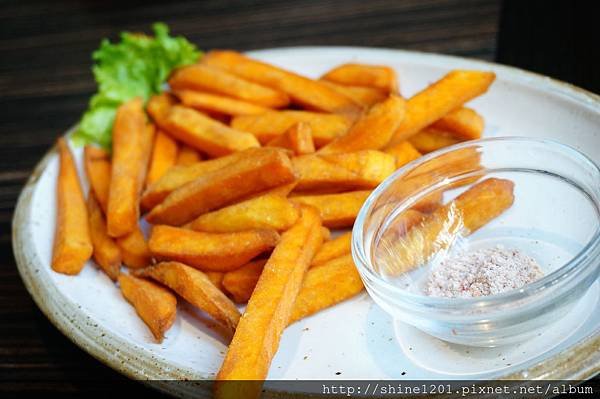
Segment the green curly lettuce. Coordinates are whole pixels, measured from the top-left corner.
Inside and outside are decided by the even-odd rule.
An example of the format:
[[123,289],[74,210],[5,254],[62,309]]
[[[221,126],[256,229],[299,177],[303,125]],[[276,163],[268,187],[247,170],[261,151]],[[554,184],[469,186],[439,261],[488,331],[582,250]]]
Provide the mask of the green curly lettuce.
[[112,136],[112,127],[118,106],[129,99],[139,96],[146,101],[152,94],[160,93],[171,71],[175,68],[197,62],[201,53],[194,45],[181,36],[171,37],[167,26],[161,22],[153,25],[154,37],[126,32],[122,32],[120,42],[112,43],[106,39],[102,41],[99,49],[94,52],[92,57],[95,62],[93,73],[98,86],[98,91],[91,99],[87,110],[83,115],[73,138],[75,142],[80,144],[95,143],[106,148],[110,147]]

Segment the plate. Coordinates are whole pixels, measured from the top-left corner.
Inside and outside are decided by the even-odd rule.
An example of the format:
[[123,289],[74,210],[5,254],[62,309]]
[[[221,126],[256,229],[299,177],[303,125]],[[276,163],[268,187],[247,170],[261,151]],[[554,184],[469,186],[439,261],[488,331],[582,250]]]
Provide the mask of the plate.
[[[364,294],[298,322],[286,329],[269,372],[268,379],[364,379],[454,379],[469,375],[474,378],[525,378],[579,379],[593,377],[600,369],[600,318],[597,281],[581,304],[582,314],[569,316],[577,321],[578,329],[569,323],[555,323],[530,346],[476,351],[443,343],[394,322]],[[20,196],[13,221],[13,246],[19,270],[27,288],[42,311],[71,340],[104,363],[129,377],[141,380],[163,380],[152,385],[176,395],[185,395],[189,387],[164,381],[178,379],[201,380],[214,378],[226,351],[226,342],[202,321],[202,315],[182,303],[176,321],[162,344],[155,343],[149,331],[111,281],[90,263],[76,278],[51,272],[50,264],[55,218],[55,185],[58,163],[56,152],[53,148],[38,164]],[[449,56],[383,49],[340,47],[301,47],[253,51],[249,55],[315,78],[337,64],[351,61],[390,65],[397,70],[403,96],[409,96],[439,78],[450,69],[494,70],[498,78],[488,93],[468,104],[480,112],[486,119],[485,136],[524,136],[552,138],[573,146],[600,163],[600,97],[573,86],[514,68]],[[81,168],[82,152],[80,148],[73,150]],[[436,358],[435,367],[425,361],[427,357]],[[205,386],[197,395],[210,397]],[[475,363],[482,365],[475,370],[468,365]]]

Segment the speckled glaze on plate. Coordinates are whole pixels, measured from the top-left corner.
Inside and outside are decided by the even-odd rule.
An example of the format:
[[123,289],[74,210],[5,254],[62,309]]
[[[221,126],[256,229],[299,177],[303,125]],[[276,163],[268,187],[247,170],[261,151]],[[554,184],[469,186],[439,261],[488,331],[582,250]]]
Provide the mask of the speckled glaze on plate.
[[[50,270],[50,257],[54,226],[54,189],[57,167],[56,151],[52,148],[36,167],[19,198],[13,221],[13,245],[19,271],[28,290],[40,308],[57,328],[79,346],[104,363],[129,377],[140,380],[203,380],[214,378],[227,347],[225,341],[201,320],[203,316],[183,304],[179,306],[178,319],[162,344],[156,344],[131,307],[123,300],[114,284],[93,266],[89,264],[78,277],[58,275]],[[254,51],[251,56],[315,77],[337,64],[350,61],[392,65],[398,71],[402,94],[408,97],[452,68],[494,70],[498,77],[490,91],[470,104],[486,118],[486,137],[514,135],[552,138],[574,146],[600,163],[600,97],[568,84],[516,69],[489,63],[448,56],[383,49],[340,47],[301,47]],[[354,299],[294,324],[286,330],[268,376],[272,379],[441,379],[452,377],[420,368],[404,355],[395,340],[393,322],[363,293]],[[590,320],[560,345],[542,356],[514,365],[486,378],[586,379],[600,372],[600,323],[591,316]],[[172,384],[155,381],[152,386],[178,396],[211,397],[208,385]],[[81,162],[81,149],[76,149],[76,158]]]

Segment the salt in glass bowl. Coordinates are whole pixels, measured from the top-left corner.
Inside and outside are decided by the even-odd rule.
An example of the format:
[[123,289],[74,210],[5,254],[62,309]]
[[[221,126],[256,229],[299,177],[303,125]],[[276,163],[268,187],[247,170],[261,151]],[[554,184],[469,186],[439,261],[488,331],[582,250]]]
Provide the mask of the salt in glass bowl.
[[[518,342],[532,336],[549,323],[558,321],[586,292],[599,276],[600,264],[600,170],[596,164],[577,150],[554,141],[516,137],[507,137],[470,141],[440,150],[422,157],[401,168],[375,189],[363,206],[354,225],[352,239],[352,255],[368,292],[375,302],[394,318],[441,339],[454,343],[473,346],[490,347]],[[427,213],[431,198],[442,193],[444,204],[472,186],[489,178],[509,179],[514,183],[514,202],[508,209],[470,235],[461,231],[450,240],[448,246],[412,269],[399,273],[391,272],[395,259],[394,251],[387,248],[396,240],[400,240],[408,227],[406,215],[416,209]],[[469,251],[497,246],[518,250],[536,260],[544,273],[543,277],[520,288],[493,295],[468,298],[454,298],[426,296],[425,289],[428,273],[447,257],[460,255],[461,251]]]

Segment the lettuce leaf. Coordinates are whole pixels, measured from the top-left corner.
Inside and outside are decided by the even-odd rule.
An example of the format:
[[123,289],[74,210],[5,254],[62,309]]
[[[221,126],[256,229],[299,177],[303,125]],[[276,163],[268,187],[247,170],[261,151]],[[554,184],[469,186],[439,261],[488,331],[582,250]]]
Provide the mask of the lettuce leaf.
[[98,86],[98,91],[90,100],[88,109],[83,115],[73,138],[74,142],[80,144],[95,143],[105,147],[110,147],[112,136],[112,127],[118,106],[133,97],[140,96],[146,101],[154,94],[161,92],[170,73],[174,68],[194,63],[199,59],[201,52],[191,43],[181,36],[171,37],[167,26],[161,22],[153,25],[154,37],[126,32],[122,33],[120,42],[112,43],[106,39],[102,41],[99,49],[94,52],[92,57],[95,62],[93,73]]

